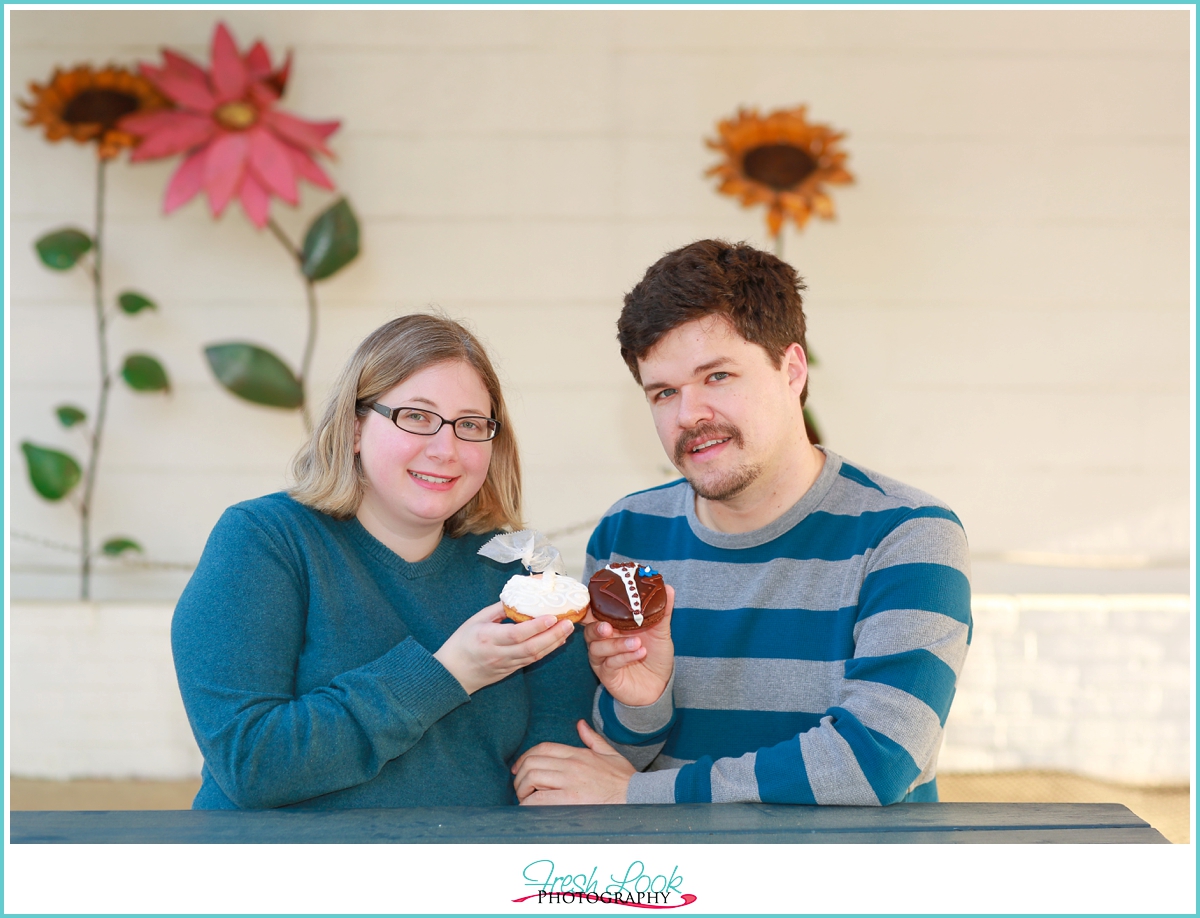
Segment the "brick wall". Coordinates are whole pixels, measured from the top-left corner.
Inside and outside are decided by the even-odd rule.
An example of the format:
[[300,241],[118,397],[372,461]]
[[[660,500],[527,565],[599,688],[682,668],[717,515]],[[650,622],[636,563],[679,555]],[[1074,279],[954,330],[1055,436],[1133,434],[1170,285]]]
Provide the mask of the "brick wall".
[[[1190,773],[1190,603],[1184,596],[980,596],[973,601],[975,624],[972,646],[948,724],[939,766],[945,772],[1054,768],[1127,783],[1186,783]],[[11,657],[11,773],[26,777],[188,778],[199,774],[200,760],[178,696],[169,649],[170,605],[15,603],[11,615],[11,641],[22,650]]]
[[973,600],[974,636],[947,726],[939,767],[948,773],[1038,768],[1064,770],[1106,779],[1134,783],[1171,783],[1189,780],[1191,756],[1192,617],[1189,597],[1177,595],[980,595]]
[[17,602],[10,609],[10,642],[18,651],[10,654],[9,677],[10,770],[17,776],[62,779],[85,777],[161,779],[197,777],[202,760],[191,733],[177,687],[170,649],[171,605],[142,603],[129,604]]

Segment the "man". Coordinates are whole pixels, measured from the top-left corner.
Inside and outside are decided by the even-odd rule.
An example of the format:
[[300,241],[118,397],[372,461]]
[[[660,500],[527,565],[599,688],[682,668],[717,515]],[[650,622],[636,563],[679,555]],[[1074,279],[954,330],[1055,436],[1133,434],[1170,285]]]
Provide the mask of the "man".
[[749,246],[706,239],[663,256],[627,296],[617,329],[623,357],[645,391],[660,441],[684,479],[629,496],[612,506],[590,539],[584,579],[612,561],[633,560],[656,567],[674,589],[673,608],[657,625],[626,637],[595,621],[584,628],[591,662],[601,682],[592,714],[596,731],[579,722],[586,749],[541,743],[515,764],[517,797],[525,804],[583,803],[770,802],[863,805],[936,800],[936,758],[971,630],[967,542],[958,518],[936,499],[810,444],[803,418],[808,376],[800,280],[789,265]]

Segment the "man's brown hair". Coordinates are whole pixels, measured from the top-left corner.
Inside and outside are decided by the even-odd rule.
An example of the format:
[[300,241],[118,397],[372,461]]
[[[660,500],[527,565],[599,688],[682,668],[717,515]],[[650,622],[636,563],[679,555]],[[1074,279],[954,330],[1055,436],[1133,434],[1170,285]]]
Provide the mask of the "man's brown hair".
[[[806,350],[806,326],[801,292],[807,288],[793,267],[779,258],[745,244],[710,239],[697,241],[667,254],[649,268],[641,281],[626,296],[617,325],[621,354],[637,382],[641,383],[637,360],[645,357],[668,332],[684,323],[710,315],[724,316],[744,339],[762,347],[777,369],[781,365],[784,352],[794,342]],[[801,396],[801,405],[807,400],[807,381]]]

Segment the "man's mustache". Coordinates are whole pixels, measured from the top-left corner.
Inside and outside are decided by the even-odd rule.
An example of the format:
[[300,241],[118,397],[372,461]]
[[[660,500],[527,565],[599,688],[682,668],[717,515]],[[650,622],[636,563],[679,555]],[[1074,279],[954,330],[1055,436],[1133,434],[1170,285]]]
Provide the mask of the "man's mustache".
[[713,439],[729,439],[738,447],[743,447],[744,439],[739,429],[732,425],[704,424],[698,427],[680,434],[675,445],[674,454],[674,462],[676,466],[680,465],[693,447]]

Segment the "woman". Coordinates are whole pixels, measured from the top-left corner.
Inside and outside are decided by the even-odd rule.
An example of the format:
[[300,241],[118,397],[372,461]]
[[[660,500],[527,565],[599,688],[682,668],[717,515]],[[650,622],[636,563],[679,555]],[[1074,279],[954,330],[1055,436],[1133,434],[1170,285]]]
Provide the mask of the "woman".
[[520,475],[516,443],[495,372],[478,341],[455,321],[412,314],[387,323],[363,341],[340,376],[321,421],[294,462],[294,488],[227,509],[214,530],[172,622],[172,644],[181,695],[205,762],[194,809],[301,806],[322,808],[514,804],[510,764],[526,749],[545,740],[579,744],[575,722],[589,713],[594,685],[582,637],[567,641],[573,627],[550,616],[519,624],[504,624],[498,593],[519,564],[499,565],[476,552],[498,529],[520,527]]

